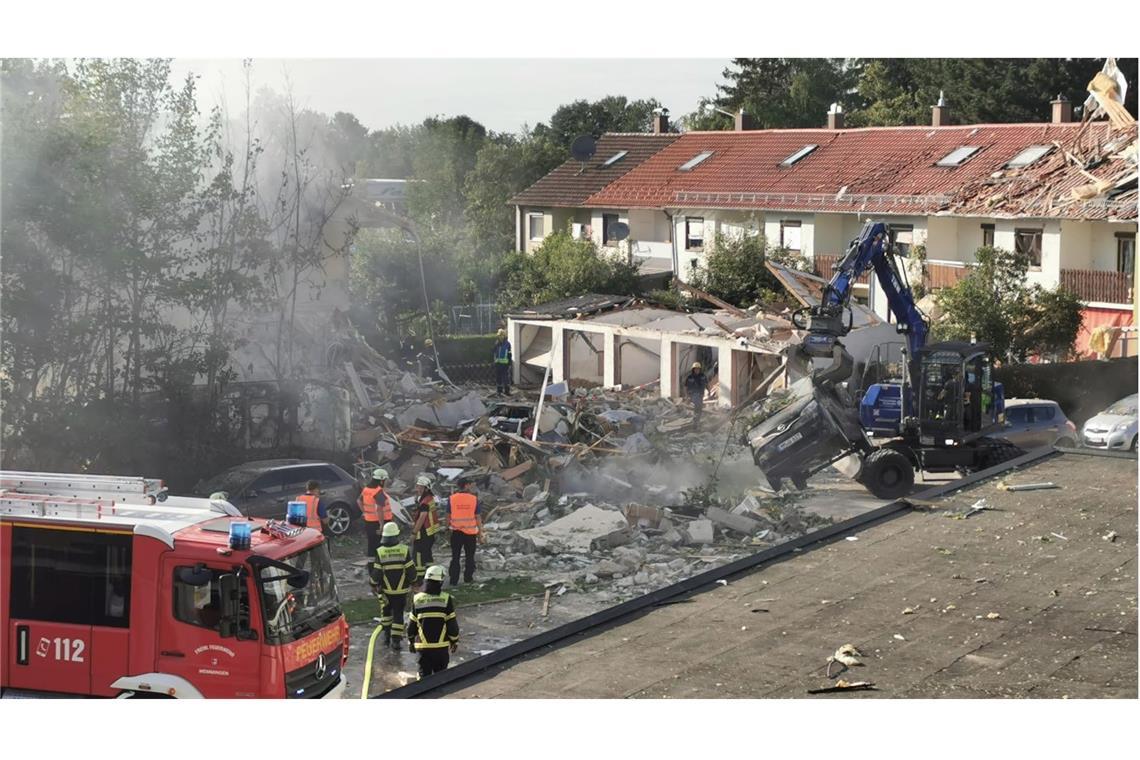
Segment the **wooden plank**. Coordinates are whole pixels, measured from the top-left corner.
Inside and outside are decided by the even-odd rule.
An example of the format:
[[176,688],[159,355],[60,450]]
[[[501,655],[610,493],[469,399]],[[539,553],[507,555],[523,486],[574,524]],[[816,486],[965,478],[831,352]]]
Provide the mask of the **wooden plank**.
[[718,298],[674,277],[673,282],[676,288],[686,290],[696,295],[700,298],[740,318],[751,318],[752,315]]
[[528,460],[501,472],[500,475],[506,481],[514,480],[527,472],[534,467],[534,460]]

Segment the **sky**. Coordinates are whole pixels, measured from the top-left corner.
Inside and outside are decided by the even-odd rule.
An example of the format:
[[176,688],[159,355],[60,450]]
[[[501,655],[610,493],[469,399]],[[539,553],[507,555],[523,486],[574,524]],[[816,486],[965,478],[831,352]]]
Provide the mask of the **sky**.
[[[623,95],[632,100],[658,98],[676,118],[696,109],[700,98],[714,96],[730,59],[426,59],[253,59],[253,89],[268,86],[283,93],[289,80],[299,105],[332,115],[336,111],[350,111],[371,131],[399,123],[412,124],[434,115],[454,116],[464,114],[497,132],[515,132],[522,126],[547,121],[558,106],[580,99],[595,100],[608,95]],[[204,113],[225,98],[235,113],[243,96],[243,77],[241,59],[175,59],[172,71],[178,80],[190,73],[199,75],[199,106]]]

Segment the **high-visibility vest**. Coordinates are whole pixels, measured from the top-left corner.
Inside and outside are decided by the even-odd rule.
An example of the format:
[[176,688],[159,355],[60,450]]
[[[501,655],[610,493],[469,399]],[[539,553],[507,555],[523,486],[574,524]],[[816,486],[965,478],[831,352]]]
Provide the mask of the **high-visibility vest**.
[[405,593],[408,589],[408,582],[414,578],[414,564],[411,558],[407,545],[400,543],[390,546],[381,546],[377,548],[377,560],[372,565],[381,573],[383,592],[389,594],[398,594]]
[[307,493],[299,496],[294,500],[305,502],[306,506],[307,522],[307,527],[321,530],[321,526],[318,508],[319,500],[319,496]]
[[421,508],[427,509],[427,519],[421,531],[427,536],[435,535],[441,528],[439,522],[437,508],[434,500],[434,496],[428,496],[428,501],[421,501]]
[[450,497],[450,515],[449,524],[451,529],[470,535],[478,534],[478,523],[476,515],[477,497],[473,494],[465,492],[457,492]]
[[388,522],[393,520],[390,499],[381,486],[374,487],[364,487],[361,492],[361,498],[363,506],[363,519],[368,522],[378,522],[382,520]]
[[[417,633],[415,645],[416,650],[447,648],[450,644],[447,629],[447,621],[456,619],[456,614],[451,604],[450,596],[446,591],[435,594],[420,592],[413,597],[411,619],[416,623]],[[428,632],[429,627],[434,630]]]
[[510,342],[505,340],[500,343],[497,343],[494,348],[494,362],[501,364],[509,364],[510,360],[509,355],[511,351]]

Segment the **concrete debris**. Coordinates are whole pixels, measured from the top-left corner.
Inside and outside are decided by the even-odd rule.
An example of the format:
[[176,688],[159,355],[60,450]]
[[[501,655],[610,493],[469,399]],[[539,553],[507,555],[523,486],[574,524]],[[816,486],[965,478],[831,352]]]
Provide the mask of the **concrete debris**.
[[706,513],[709,520],[716,524],[745,535],[751,535],[761,528],[760,523],[746,516],[733,514],[717,507],[710,507]]
[[611,534],[627,532],[629,527],[623,515],[618,512],[602,509],[591,504],[586,504],[565,517],[558,519],[543,527],[519,531],[516,536],[524,542],[524,547],[531,552],[551,553],[568,551],[589,552],[592,542],[596,539],[608,539]]
[[689,538],[690,543],[697,544],[712,544],[714,540],[713,522],[708,519],[692,521],[686,528]]

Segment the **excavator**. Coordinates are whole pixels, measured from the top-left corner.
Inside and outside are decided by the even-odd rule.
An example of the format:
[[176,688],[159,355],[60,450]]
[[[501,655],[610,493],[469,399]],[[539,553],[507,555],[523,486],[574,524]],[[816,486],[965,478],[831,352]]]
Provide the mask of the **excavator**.
[[[754,461],[777,492],[786,480],[802,491],[809,477],[831,465],[839,463],[878,498],[896,499],[912,490],[916,472],[972,472],[988,468],[1024,453],[1010,442],[996,435],[1004,419],[1003,385],[993,380],[992,360],[985,344],[970,342],[926,343],[930,328],[894,258],[898,253],[888,225],[868,220],[837,265],[833,276],[823,289],[820,302],[792,313],[793,325],[807,333],[802,343],[791,350],[789,360],[804,368],[804,377],[790,386],[793,401],[752,428],[747,434]],[[875,383],[858,393],[853,387],[855,362],[841,340],[853,327],[851,297],[855,281],[872,269],[904,341],[898,382]],[[867,421],[876,420],[874,440],[866,434]]]

